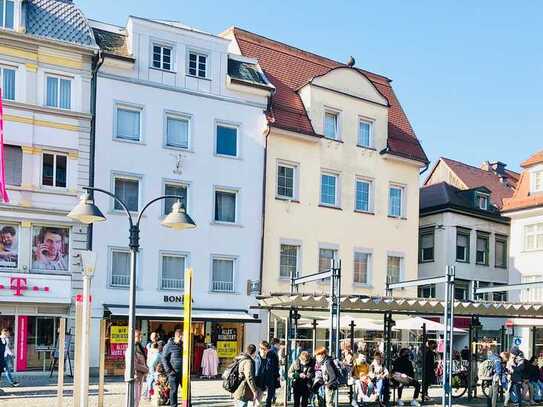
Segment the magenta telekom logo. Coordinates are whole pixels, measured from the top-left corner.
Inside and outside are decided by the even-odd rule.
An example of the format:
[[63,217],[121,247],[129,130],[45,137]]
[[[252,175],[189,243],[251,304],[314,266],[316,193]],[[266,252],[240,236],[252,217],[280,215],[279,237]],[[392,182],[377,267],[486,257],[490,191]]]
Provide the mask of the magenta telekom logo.
[[10,282],[9,287],[6,287],[2,284],[0,284],[0,290],[7,289],[12,290],[15,296],[23,296],[23,292],[28,290],[37,291],[42,291],[49,292],[49,286],[41,287],[35,286],[29,287],[28,285],[27,278],[21,277],[10,277]]

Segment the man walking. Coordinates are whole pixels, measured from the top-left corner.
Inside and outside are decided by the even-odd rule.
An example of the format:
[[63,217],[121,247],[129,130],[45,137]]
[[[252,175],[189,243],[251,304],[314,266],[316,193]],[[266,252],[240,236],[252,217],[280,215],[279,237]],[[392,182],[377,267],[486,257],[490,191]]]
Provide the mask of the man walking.
[[248,402],[253,401],[256,403],[258,399],[257,394],[257,390],[255,380],[255,365],[254,358],[256,354],[256,345],[250,344],[247,348],[245,353],[240,354],[237,359],[240,360],[238,368],[239,375],[244,378],[243,379],[236,390],[233,394],[234,399],[238,401],[237,407],[248,407]]
[[275,398],[275,391],[278,383],[279,375],[279,360],[276,352],[270,349],[270,344],[266,341],[262,341],[259,345],[259,353],[256,357],[255,362],[255,381],[258,387],[262,392],[266,391],[267,393],[265,407],[271,407]]
[[178,407],[178,390],[181,381],[182,367],[183,364],[182,360],[183,350],[182,346],[183,346],[181,339],[182,335],[181,329],[176,329],[175,331],[174,338],[170,338],[163,351],[162,360],[163,366],[168,378],[170,389],[170,407]]

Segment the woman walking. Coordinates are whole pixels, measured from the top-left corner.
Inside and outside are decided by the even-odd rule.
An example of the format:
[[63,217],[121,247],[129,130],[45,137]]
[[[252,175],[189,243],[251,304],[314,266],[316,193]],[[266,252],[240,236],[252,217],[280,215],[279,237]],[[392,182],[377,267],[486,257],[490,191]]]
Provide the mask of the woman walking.
[[306,351],[302,351],[299,356],[291,365],[288,371],[288,376],[292,381],[294,401],[294,407],[307,407],[311,391],[314,375],[314,364],[308,352]]

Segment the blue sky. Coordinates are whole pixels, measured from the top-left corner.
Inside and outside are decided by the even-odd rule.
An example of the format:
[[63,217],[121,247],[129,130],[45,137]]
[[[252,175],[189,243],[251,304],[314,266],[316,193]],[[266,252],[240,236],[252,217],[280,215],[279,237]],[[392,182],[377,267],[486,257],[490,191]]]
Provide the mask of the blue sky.
[[519,169],[519,163],[534,152],[543,148],[543,50],[541,17],[543,13],[543,2],[521,0],[516,2],[497,0],[416,1],[392,0],[383,2],[356,0],[335,2],[316,0],[277,1],[141,0],[75,0],[88,17],[124,26],[128,15],[176,20],[211,33],[218,33],[234,25],[343,62],[352,54],[360,67],[392,78],[395,90],[422,144],[431,160],[444,156],[477,165],[484,160],[502,160],[512,169]]

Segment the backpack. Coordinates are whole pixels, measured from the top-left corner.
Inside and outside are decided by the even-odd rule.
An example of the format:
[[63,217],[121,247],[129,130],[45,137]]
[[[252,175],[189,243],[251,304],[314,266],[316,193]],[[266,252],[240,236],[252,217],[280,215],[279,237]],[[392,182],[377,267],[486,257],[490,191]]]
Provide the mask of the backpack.
[[231,364],[227,367],[223,373],[222,377],[223,381],[223,388],[230,393],[234,393],[238,388],[244,379],[244,375],[239,372],[239,366],[241,361],[247,359],[244,357],[242,358],[238,358]]
[[345,386],[348,384],[348,376],[349,378],[348,370],[350,369],[343,367],[338,359],[333,359],[332,363],[331,364],[334,370],[336,377],[336,383],[338,387]]
[[490,359],[487,359],[479,364],[478,371],[478,378],[481,380],[491,380],[493,377],[495,373],[494,361]]

